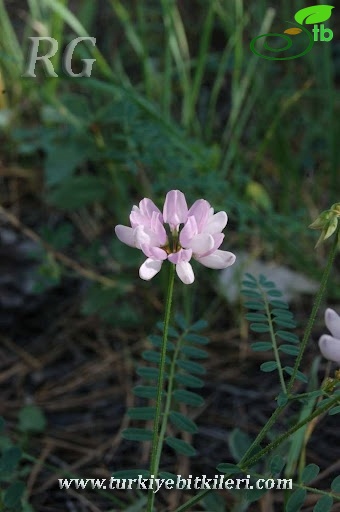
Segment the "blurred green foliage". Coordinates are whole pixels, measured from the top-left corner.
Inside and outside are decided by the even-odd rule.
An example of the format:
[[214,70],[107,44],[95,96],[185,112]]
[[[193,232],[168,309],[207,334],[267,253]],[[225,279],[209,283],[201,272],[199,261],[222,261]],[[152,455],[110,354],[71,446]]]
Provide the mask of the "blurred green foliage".
[[[35,192],[51,212],[58,212],[61,219],[59,226],[42,226],[41,236],[57,250],[70,251],[78,262],[90,265],[115,280],[115,290],[91,288],[82,310],[86,313],[99,313],[104,319],[109,317],[109,307],[121,302],[126,279],[135,282],[137,274],[130,266],[140,260],[127,247],[123,259],[112,242],[114,224],[127,224],[131,207],[145,196],[160,202],[169,189],[178,188],[185,192],[190,201],[203,196],[217,209],[227,210],[230,219],[228,246],[236,252],[237,248],[256,249],[270,258],[285,260],[294,267],[314,275],[319,272],[312,249],[314,235],[306,228],[316,213],[339,199],[337,135],[340,131],[337,42],[315,44],[311,52],[299,59],[284,62],[266,61],[251,53],[249,46],[251,39],[264,31],[285,30],[285,19],[293,19],[295,12],[305,6],[305,2],[277,2],[275,11],[262,0],[251,5],[241,0],[226,2],[221,0],[195,1],[195,9],[171,0],[143,0],[139,2],[114,0],[97,3],[88,0],[72,4],[66,0],[31,0],[26,25],[17,25],[0,0],[1,32],[0,77],[6,89],[2,112],[2,129],[9,158],[36,169],[43,167],[42,187]],[[52,61],[59,78],[46,77],[37,62],[37,79],[22,78],[19,73],[28,54],[28,36],[42,34],[56,38],[60,49]],[[96,48],[77,46],[74,56],[73,68],[82,69],[81,58],[96,58],[91,78],[68,78],[62,69],[61,49],[75,37],[88,35],[98,38]],[[63,274],[54,258],[45,258],[42,273],[53,285]],[[103,246],[114,267],[107,268]],[[63,229],[65,220],[75,226]],[[89,236],[80,237],[79,230]]]

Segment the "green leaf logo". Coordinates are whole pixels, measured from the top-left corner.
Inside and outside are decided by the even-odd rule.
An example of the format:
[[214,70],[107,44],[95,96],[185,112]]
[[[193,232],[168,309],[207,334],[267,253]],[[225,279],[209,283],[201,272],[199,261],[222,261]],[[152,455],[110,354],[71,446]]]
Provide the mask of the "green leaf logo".
[[332,9],[334,8],[334,6],[328,5],[317,5],[308,7],[302,9],[297,12],[294,17],[298,24],[314,24],[323,22],[330,18]]

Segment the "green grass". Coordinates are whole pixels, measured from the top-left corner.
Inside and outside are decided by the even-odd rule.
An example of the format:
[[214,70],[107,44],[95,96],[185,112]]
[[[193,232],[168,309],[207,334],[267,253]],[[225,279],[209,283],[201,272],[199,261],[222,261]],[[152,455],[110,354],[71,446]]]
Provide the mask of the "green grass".
[[[278,62],[261,59],[250,51],[249,41],[257,35],[286,28],[285,20],[293,19],[294,12],[305,5],[302,1],[290,6],[281,0],[274,11],[262,1],[250,6],[244,0],[195,2],[195,9],[179,8],[176,2],[144,0],[138,3],[109,0],[104,4],[107,21],[101,19],[100,46],[76,51],[76,59],[88,57],[96,58],[92,78],[68,79],[61,71],[61,52],[52,59],[60,79],[47,78],[40,71],[37,79],[20,78],[20,69],[27,54],[27,36],[36,34],[30,16],[64,47],[75,36],[94,35],[99,12],[91,2],[83,2],[77,11],[71,12],[67,0],[38,2],[30,0],[26,27],[17,35],[0,1],[2,31],[7,37],[1,37],[1,72],[7,89],[19,82],[9,107],[16,111],[16,119],[7,132],[17,142],[18,158],[24,162],[27,154],[32,158],[37,150],[43,149],[46,155],[45,166],[46,202],[66,191],[77,174],[92,173],[108,188],[106,196],[91,194],[81,204],[90,211],[96,199],[108,213],[114,212],[114,223],[123,222],[132,204],[145,194],[160,198],[170,188],[182,188],[190,197],[204,196],[216,206],[230,212],[234,229],[239,233],[237,243],[247,245],[249,239],[271,257],[281,258],[311,274],[316,272],[309,248],[314,244],[307,227],[315,214],[339,199],[338,175],[339,161],[336,135],[339,131],[339,88],[335,87],[331,44],[317,43],[309,54],[296,60]],[[37,115],[35,127],[41,135],[31,140],[26,118],[16,106],[24,101]],[[16,48],[17,60],[12,62],[10,48]],[[301,248],[289,242],[298,235]],[[65,165],[65,155],[69,155],[69,165]],[[69,91],[76,95],[69,102]],[[62,209],[62,200],[54,206]],[[58,174],[58,164],[64,171]]]

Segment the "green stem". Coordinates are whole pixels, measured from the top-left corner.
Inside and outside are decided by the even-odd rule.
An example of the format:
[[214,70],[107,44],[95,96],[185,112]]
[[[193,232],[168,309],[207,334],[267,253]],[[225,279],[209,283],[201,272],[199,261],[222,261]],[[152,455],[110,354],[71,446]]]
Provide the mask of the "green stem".
[[[175,271],[175,265],[171,264],[170,266],[168,290],[167,295],[164,320],[163,337],[158,378],[156,404],[155,418],[154,421],[150,468],[150,475],[154,475],[154,478],[157,478],[162,443],[163,439],[161,436],[160,428],[162,411],[162,403],[165,372],[165,366],[167,347],[168,332],[173,294]],[[155,495],[153,489],[149,489],[148,493],[147,512],[152,512]]]
[[155,458],[156,460],[156,466],[158,469],[161,456],[162,448],[165,435],[167,427],[168,419],[172,401],[172,393],[174,381],[174,377],[176,366],[176,364],[181,347],[181,341],[183,336],[181,336],[177,342],[176,346],[169,371],[168,382],[166,393],[166,400],[163,413],[158,441],[157,449]]
[[[260,443],[283,410],[286,407],[284,406],[276,408],[271,417],[266,424],[262,429],[244,455],[241,460],[240,464],[248,457],[253,450],[256,445],[260,444]],[[175,512],[183,512],[189,509],[194,505],[202,500],[203,497],[211,492],[211,490],[204,490],[189,500],[181,506],[177,508]]]
[[[253,466],[259,459],[272,450],[280,445],[284,441],[294,433],[316,417],[322,414],[331,408],[337,403],[339,403],[339,397],[337,397],[322,407],[318,407],[313,413],[283,434],[254,456],[248,459],[247,458],[249,454],[253,449],[261,440],[274,422],[285,406],[279,407],[275,410],[272,416],[240,461],[238,465],[241,471],[246,473],[249,467]],[[190,509],[195,504],[202,500],[204,496],[211,492],[211,490],[205,490],[200,493],[189,500],[184,504],[176,509],[175,512],[183,512]],[[228,477],[227,473],[224,478]]]
[[263,293],[263,301],[264,299],[266,313],[270,330],[270,334],[271,340],[276,362],[277,364],[280,381],[282,389],[282,390],[286,395],[287,391],[286,386],[284,378],[278,349],[277,344],[272,318],[268,302],[265,293]]
[[339,224],[334,237],[333,245],[329,254],[326,266],[321,280],[320,287],[316,296],[315,300],[310,317],[309,318],[301,345],[300,350],[295,362],[292,375],[288,384],[287,393],[290,394],[304,353],[308,343],[311,333],[316,317],[318,311],[325,292],[330,273],[336,253],[338,241],[340,224]]
[[336,396],[331,402],[327,402],[326,405],[318,407],[315,411],[306,418],[297,423],[286,432],[273,441],[263,449],[255,455],[249,459],[244,462],[243,464],[239,463],[240,470],[243,472],[246,472],[248,467],[253,466],[258,460],[278,446],[298,430],[314,419],[330,409],[336,404],[339,403],[339,396]]

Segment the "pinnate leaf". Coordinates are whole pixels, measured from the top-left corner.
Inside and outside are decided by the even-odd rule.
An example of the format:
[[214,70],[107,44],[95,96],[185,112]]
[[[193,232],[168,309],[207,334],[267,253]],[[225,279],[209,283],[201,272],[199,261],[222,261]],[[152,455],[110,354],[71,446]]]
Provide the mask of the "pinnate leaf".
[[176,381],[184,386],[195,388],[202,388],[204,385],[204,381],[195,376],[188,374],[181,374],[177,373],[175,376]]
[[165,440],[166,444],[172,448],[172,449],[181,454],[188,456],[192,456],[196,455],[196,450],[188,443],[182,440],[172,437],[168,436]]
[[204,375],[206,373],[206,369],[200,364],[195,362],[182,360],[178,360],[180,361],[177,361],[177,366],[185,370],[194,374],[200,375]]
[[137,386],[133,388],[133,392],[136,396],[144,398],[156,398],[157,394],[157,388],[154,386]]
[[313,512],[331,512],[331,511],[333,504],[333,498],[330,496],[325,495],[320,498],[316,504],[313,509]]
[[151,407],[141,407],[129,408],[127,412],[127,414],[131,419],[142,420],[151,420],[154,418],[156,409],[157,408],[149,406]]
[[285,512],[298,512],[300,509],[305,499],[306,495],[306,490],[304,489],[299,489],[293,493],[290,497],[287,503],[285,510]]
[[257,351],[267,351],[272,349],[272,343],[270,342],[254,342],[256,343],[252,343],[251,346],[252,350]]
[[180,402],[193,406],[197,407],[202,405],[204,404],[204,400],[201,396],[196,393],[182,389],[178,389],[174,391],[173,392],[173,397],[179,402]]
[[332,481],[331,485],[331,489],[333,492],[340,493],[340,475],[339,475]]
[[183,430],[191,433],[195,433],[199,430],[198,429],[197,425],[190,419],[180,413],[175,411],[171,411],[169,415],[169,419],[173,424],[174,425],[181,430]]
[[128,428],[122,431],[122,437],[128,440],[137,441],[147,441],[152,440],[153,433],[151,430],[140,428]]
[[271,372],[277,369],[277,365],[276,361],[268,361],[261,364],[260,369],[264,372]]
[[308,465],[304,468],[304,469],[301,476],[301,479],[303,483],[308,484],[308,483],[316,478],[320,471],[320,470],[319,466],[313,463],[312,463]]

